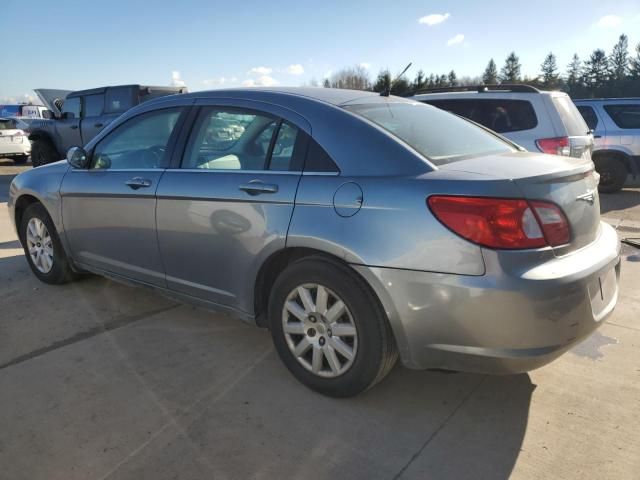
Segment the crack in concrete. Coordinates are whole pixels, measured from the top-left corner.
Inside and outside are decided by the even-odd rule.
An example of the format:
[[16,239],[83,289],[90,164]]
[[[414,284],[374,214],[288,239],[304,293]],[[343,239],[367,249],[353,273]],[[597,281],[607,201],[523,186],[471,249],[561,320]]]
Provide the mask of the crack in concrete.
[[6,368],[22,363],[63,347],[80,342],[93,337],[116,329],[121,328],[151,316],[176,308],[181,305],[174,305],[157,309],[138,314],[119,317],[112,321],[104,324],[98,325],[89,329],[75,334],[67,338],[54,342],[48,346],[42,347],[25,354],[19,356],[3,364],[0,364],[0,371]]
[[480,381],[466,394],[460,402],[448,416],[443,421],[434,432],[430,435],[419,449],[400,470],[393,478],[393,480],[399,480],[409,467],[422,453],[426,448],[436,437],[456,414],[467,402],[471,397],[475,393],[485,380],[487,376],[485,374]]

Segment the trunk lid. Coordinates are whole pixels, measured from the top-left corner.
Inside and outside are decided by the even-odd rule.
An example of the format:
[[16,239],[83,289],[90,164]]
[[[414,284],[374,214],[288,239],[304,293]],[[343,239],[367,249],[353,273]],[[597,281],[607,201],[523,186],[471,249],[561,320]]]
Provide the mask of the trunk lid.
[[47,108],[53,112],[56,117],[61,116],[61,110],[62,104],[66,98],[71,92],[70,90],[52,89],[35,89],[34,91],[38,97]]
[[560,256],[588,245],[596,239],[600,226],[600,208],[597,188],[598,178],[592,162],[585,158],[578,158],[522,152],[483,157],[477,157],[451,163],[438,168],[443,170],[472,172],[513,181],[526,199],[551,201],[560,207],[566,216],[571,230],[570,244],[554,247],[554,254]]

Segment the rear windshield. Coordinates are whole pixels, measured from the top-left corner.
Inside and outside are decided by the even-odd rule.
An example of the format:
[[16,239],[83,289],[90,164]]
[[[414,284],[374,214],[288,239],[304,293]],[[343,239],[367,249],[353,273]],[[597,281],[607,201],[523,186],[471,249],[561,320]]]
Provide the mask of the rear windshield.
[[588,134],[589,128],[582,116],[572,101],[568,96],[553,96],[552,100],[560,116],[561,120],[567,131],[568,136],[583,136]]
[[530,102],[525,100],[479,99],[443,99],[439,100],[423,100],[425,102],[447,111],[463,116],[499,133],[506,133],[533,129],[537,126],[538,122],[534,109]]
[[371,121],[383,128],[406,143],[436,165],[440,165],[472,156],[477,156],[516,151],[508,143],[479,127],[457,116],[436,108],[419,103],[390,103],[349,105],[346,109]]
[[640,104],[623,104],[621,105],[605,105],[604,108],[619,128],[626,129],[640,129]]

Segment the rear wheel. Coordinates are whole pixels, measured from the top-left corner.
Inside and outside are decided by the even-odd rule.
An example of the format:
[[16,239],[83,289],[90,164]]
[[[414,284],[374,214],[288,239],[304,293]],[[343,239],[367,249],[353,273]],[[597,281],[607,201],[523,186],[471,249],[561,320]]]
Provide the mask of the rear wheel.
[[317,392],[334,397],[347,397],[355,395],[371,387],[384,378],[392,368],[397,358],[396,346],[385,314],[368,285],[346,266],[318,257],[312,257],[293,262],[277,279],[272,290],[269,303],[269,322],[273,341],[284,364],[299,381]]
[[37,167],[60,160],[58,153],[49,140],[40,138],[34,141],[32,145],[31,157],[33,167]]
[[604,193],[613,193],[619,191],[624,185],[627,178],[628,172],[626,167],[620,159],[613,157],[607,157],[594,160],[596,170],[600,175],[599,192]]
[[19,229],[20,238],[27,260],[32,271],[41,281],[51,284],[57,284],[64,283],[72,279],[73,275],[51,218],[41,203],[32,203],[25,211],[22,216]]

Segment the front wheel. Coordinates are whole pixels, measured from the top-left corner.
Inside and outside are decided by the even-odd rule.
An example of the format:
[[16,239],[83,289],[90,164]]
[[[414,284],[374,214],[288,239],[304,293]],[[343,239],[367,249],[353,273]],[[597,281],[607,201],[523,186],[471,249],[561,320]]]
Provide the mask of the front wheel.
[[32,271],[40,281],[51,284],[59,284],[64,283],[72,279],[72,273],[52,220],[43,205],[39,203],[33,203],[27,208],[22,216],[19,229],[20,237],[27,260]]
[[346,266],[320,257],[313,257],[293,262],[276,280],[269,301],[269,323],[274,344],[282,361],[299,381],[317,392],[334,397],[347,397],[355,395],[371,387],[384,378],[392,368],[397,358],[396,346],[385,314],[368,285]]
[[60,158],[56,150],[50,141],[41,138],[33,141],[31,155],[33,168],[51,163],[61,159]]

